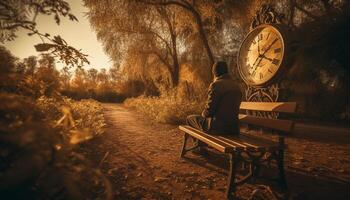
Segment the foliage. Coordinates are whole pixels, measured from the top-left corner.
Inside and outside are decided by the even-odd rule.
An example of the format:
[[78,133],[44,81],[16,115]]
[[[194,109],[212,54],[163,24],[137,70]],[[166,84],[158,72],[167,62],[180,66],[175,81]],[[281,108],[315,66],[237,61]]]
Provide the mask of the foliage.
[[[60,17],[67,17],[74,22],[78,20],[70,11],[69,4],[63,0],[6,0],[0,2],[0,42],[16,39],[16,31],[20,28],[26,29],[29,36],[36,35],[43,41],[35,46],[36,50],[42,53],[40,58],[32,56],[22,60],[15,57],[1,45],[0,48],[0,117],[0,197],[7,199],[83,199],[90,198],[94,199],[104,197],[111,200],[111,188],[109,182],[99,170],[94,168],[88,160],[77,151],[82,143],[103,132],[104,122],[101,105],[91,99],[77,102],[60,95],[59,90],[70,77],[68,73],[62,75],[55,69],[55,58],[66,64],[66,72],[69,67],[79,67],[88,62],[84,53],[68,45],[59,35],[51,37],[48,33],[42,33],[36,29],[36,19],[38,15],[53,15],[57,26],[60,22]],[[80,191],[89,191],[88,195]]]
[[[93,100],[86,100],[82,102],[76,102],[64,97],[60,98],[47,97],[43,96],[34,101],[32,98],[19,94],[0,92],[0,99],[2,103],[0,107],[1,118],[0,123],[0,144],[2,151],[0,158],[1,162],[0,169],[0,192],[3,197],[15,198],[22,198],[28,195],[33,195],[34,191],[41,191],[38,195],[43,195],[47,198],[56,198],[55,190],[59,188],[66,191],[64,198],[75,199],[76,195],[85,195],[71,189],[74,187],[85,187],[92,186],[91,182],[82,182],[83,174],[90,173],[92,180],[100,181],[104,176],[90,165],[85,164],[87,161],[76,153],[77,145],[103,132],[104,121],[101,106]],[[72,179],[71,173],[75,173],[75,178]],[[35,190],[30,190],[35,184]],[[109,184],[105,182],[103,187]],[[57,184],[54,188],[51,184]],[[59,178],[55,177],[59,174]],[[16,191],[14,195],[12,191]]]
[[[210,68],[214,60],[212,49],[212,45],[209,39],[210,34],[220,27],[219,23],[222,23],[222,18],[220,10],[226,6],[226,1],[215,2],[205,1],[188,1],[184,0],[174,1],[148,1],[134,0],[130,1],[124,0],[111,2],[105,1],[85,0],[85,5],[90,9],[88,14],[91,24],[95,29],[99,39],[103,42],[106,51],[112,59],[115,65],[118,65],[126,79],[138,81],[142,81],[146,84],[151,80],[155,86],[160,82],[163,82],[163,86],[171,88],[177,86],[179,82],[179,74],[181,62],[191,61],[200,63],[202,68]],[[158,67],[162,74],[147,73],[154,65]]]
[[45,39],[46,38],[53,43],[44,43],[36,44],[35,47],[36,51],[41,52],[46,52],[61,61],[67,66],[73,67],[74,66],[82,67],[85,63],[89,64],[89,62],[86,54],[81,53],[81,51],[74,48],[68,45],[68,43],[58,35],[59,36],[54,36],[52,40],[49,36],[50,35],[45,35]]
[[[118,74],[114,72],[114,68],[112,68],[108,71],[104,68],[99,71],[93,68],[86,70],[82,68],[76,70],[74,76],[72,77],[68,75],[64,77],[62,87],[61,85],[60,91],[62,94],[70,97],[77,100],[90,98],[98,100],[102,102],[123,102],[125,94],[120,93],[117,88]],[[61,71],[61,76],[67,74],[65,70]]]
[[[8,0],[4,1],[1,1],[0,5],[1,27],[3,33],[1,34],[0,41],[3,42],[6,40],[14,40],[16,36],[16,31],[20,28],[24,28],[31,31],[30,35],[37,32],[36,27],[36,22],[35,22],[37,15],[54,15],[54,19],[58,25],[60,22],[60,17],[63,16],[64,17],[68,15],[70,20],[77,21],[77,18],[73,14],[69,12],[70,10],[69,4],[63,0],[51,0],[37,1],[39,0],[29,1],[21,0],[19,1]],[[34,16],[33,20],[29,20],[30,16],[34,12]]]
[[[50,54],[43,54],[39,57],[31,56],[22,60],[15,57],[1,45],[0,47],[0,56],[3,60],[0,64],[0,71],[4,73],[12,73],[7,76],[2,76],[1,89],[9,92],[21,90],[22,93],[37,98],[43,95],[50,96],[55,95],[59,92],[76,100],[92,98],[104,102],[120,102],[124,100],[124,96],[118,92],[116,84],[118,79],[119,73],[112,67],[109,71],[102,69],[99,71],[93,68],[88,70],[81,68],[77,69],[73,77],[71,70],[67,67],[66,67],[59,71],[56,69],[55,60]],[[9,81],[9,77],[14,79],[17,81]]]
[[[86,57],[82,52],[67,44],[67,42],[58,35],[52,37],[47,33],[41,33],[36,27],[36,19],[38,15],[54,15],[54,18],[57,25],[60,25],[60,17],[67,17],[74,22],[79,20],[71,13],[69,4],[63,0],[33,0],[29,1],[25,0],[7,0],[0,2],[0,42],[3,43],[7,40],[10,41],[16,39],[16,31],[20,28],[28,30],[28,36],[37,35],[42,41],[42,43],[35,45],[35,49],[39,52],[49,53],[53,57],[57,58],[63,62],[68,66],[75,66],[80,67],[89,62]],[[50,42],[49,43],[45,42],[45,39]]]
[[[102,112],[102,106],[95,101],[91,100],[74,101],[66,97],[56,98],[42,96],[36,100],[36,104],[41,111],[46,114],[46,120],[50,123],[52,127],[61,127],[65,135],[64,138],[69,138],[69,142],[73,140],[72,138],[76,132],[80,132],[77,130],[82,130],[82,132],[86,132],[92,136],[86,136],[89,138],[96,136],[103,133],[103,128],[105,124],[104,119]],[[72,142],[75,144],[78,142]]]
[[184,123],[184,121],[188,115],[197,113],[199,115],[204,107],[203,97],[198,96],[190,98],[185,98],[182,96],[180,96],[174,91],[168,94],[157,97],[150,97],[142,96],[135,98],[130,98],[125,101],[124,104],[129,107],[133,108],[142,113],[157,121],[158,122],[175,124]]
[[[7,59],[1,60],[0,64],[2,72],[0,76],[0,146],[1,150],[0,157],[0,195],[6,199],[81,199],[95,195],[96,190],[100,190],[99,196],[109,198],[110,190],[109,182],[99,170],[94,168],[81,154],[77,153],[81,144],[94,137],[103,133],[104,121],[101,105],[93,100],[74,101],[61,95],[58,91],[59,87],[59,74],[54,65],[53,58],[48,55],[41,58],[38,66],[34,57],[29,58],[19,66],[19,61],[4,48],[0,48],[0,55]],[[88,188],[89,194],[81,194],[82,188]],[[89,182],[85,179],[89,173]]]

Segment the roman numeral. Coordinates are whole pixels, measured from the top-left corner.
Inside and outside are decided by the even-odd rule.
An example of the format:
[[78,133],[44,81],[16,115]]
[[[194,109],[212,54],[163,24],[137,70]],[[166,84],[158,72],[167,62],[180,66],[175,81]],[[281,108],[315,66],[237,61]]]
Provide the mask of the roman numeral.
[[268,33],[266,40],[268,40],[268,39],[270,35],[270,33]]
[[278,48],[274,49],[274,51],[275,55],[277,53],[279,53],[283,50],[281,48]]
[[273,59],[272,62],[272,64],[277,65],[279,64],[280,60],[278,59]]
[[263,74],[261,73],[259,73],[259,78],[262,79],[263,78]]
[[255,46],[256,42],[254,39],[252,42]]
[[269,67],[268,72],[273,73],[273,72]]
[[254,70],[251,75],[254,77],[256,74],[256,72]]
[[258,36],[258,41],[259,41],[263,40],[263,36],[261,32]]

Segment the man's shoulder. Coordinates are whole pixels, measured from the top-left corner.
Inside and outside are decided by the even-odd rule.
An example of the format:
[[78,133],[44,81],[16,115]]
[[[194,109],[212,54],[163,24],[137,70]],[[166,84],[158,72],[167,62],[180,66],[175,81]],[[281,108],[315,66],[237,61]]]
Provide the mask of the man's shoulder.
[[222,79],[220,80],[216,80],[210,84],[210,89],[212,90],[224,92],[231,90],[229,91],[240,91],[239,85],[233,80],[231,79]]
[[229,77],[230,78],[221,79],[217,79],[215,80],[210,84],[214,85],[227,84],[234,85],[238,85],[233,79]]

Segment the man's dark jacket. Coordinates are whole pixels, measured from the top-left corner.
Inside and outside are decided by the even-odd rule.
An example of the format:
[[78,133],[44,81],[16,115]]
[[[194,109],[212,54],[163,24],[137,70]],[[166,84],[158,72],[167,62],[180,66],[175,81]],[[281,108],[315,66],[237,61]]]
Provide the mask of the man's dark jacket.
[[238,118],[239,108],[242,96],[240,90],[238,86],[231,78],[228,74],[224,74],[214,79],[209,88],[208,97],[205,108],[202,113],[202,116],[206,118],[207,125],[207,129],[210,133],[227,134],[239,134],[239,129]]

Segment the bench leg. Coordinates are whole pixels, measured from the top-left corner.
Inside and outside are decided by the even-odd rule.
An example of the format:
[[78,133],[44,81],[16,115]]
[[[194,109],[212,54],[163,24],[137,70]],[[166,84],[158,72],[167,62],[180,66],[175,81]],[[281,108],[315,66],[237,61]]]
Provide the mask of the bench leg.
[[186,150],[186,146],[188,138],[188,134],[186,133],[184,133],[184,139],[182,148],[181,152],[180,157],[184,157],[184,156],[187,151]]
[[260,175],[261,168],[260,164],[256,162],[252,162],[254,163],[251,163],[250,170],[252,174],[252,180],[255,181],[256,181],[257,177],[258,179]]
[[277,160],[278,164],[279,174],[279,184],[281,188],[286,189],[287,189],[287,185],[285,176],[284,163],[284,150],[278,150]]
[[231,200],[234,199],[234,193],[236,189],[236,185],[235,180],[237,168],[237,154],[236,152],[234,153],[230,153],[229,156],[230,167],[229,169],[228,186],[227,184],[226,195],[227,199]]

